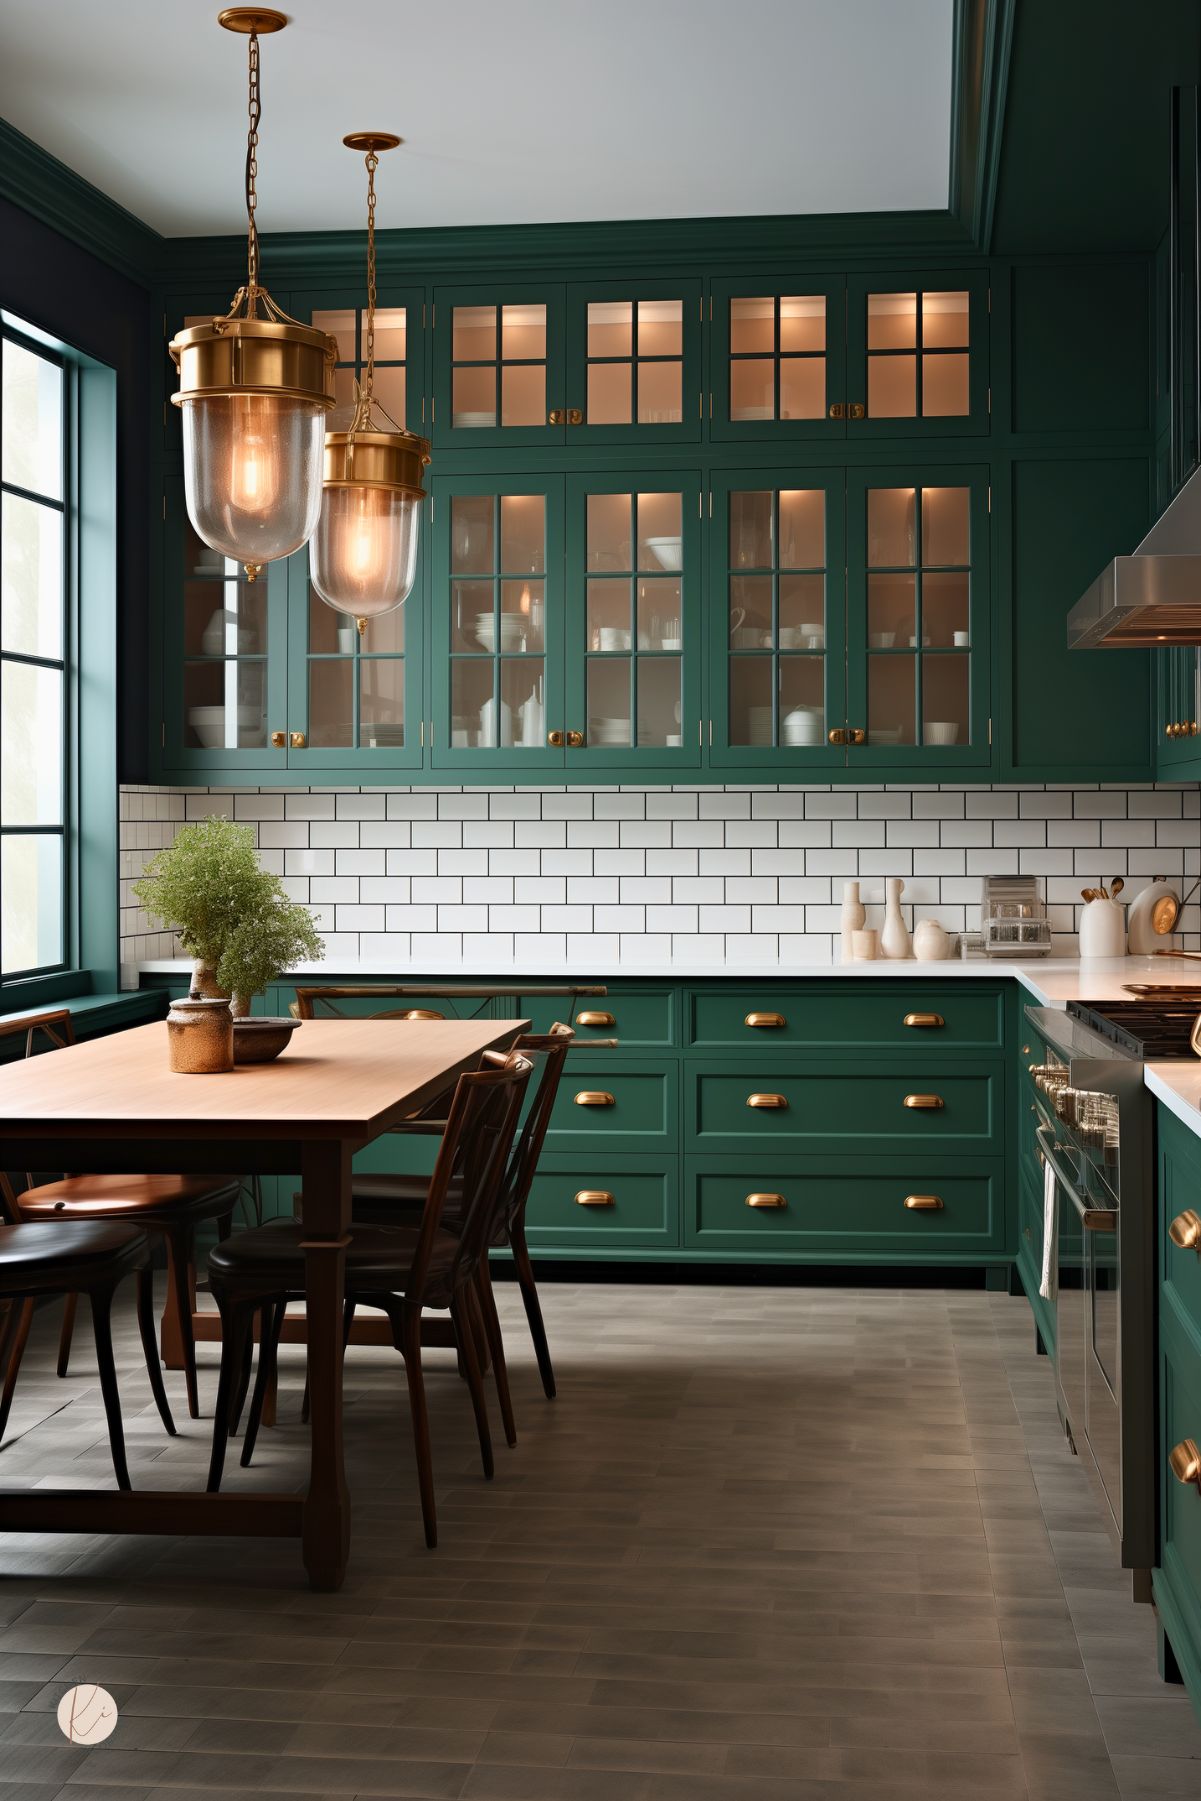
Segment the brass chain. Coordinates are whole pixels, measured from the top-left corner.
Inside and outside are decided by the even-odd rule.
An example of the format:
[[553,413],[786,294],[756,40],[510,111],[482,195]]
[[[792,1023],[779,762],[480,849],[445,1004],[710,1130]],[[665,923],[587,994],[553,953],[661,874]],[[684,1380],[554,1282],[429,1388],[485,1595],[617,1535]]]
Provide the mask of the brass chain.
[[368,417],[373,396],[375,341],[376,281],[375,218],[376,207],[375,174],[379,161],[376,151],[369,151],[365,158],[368,180],[367,232],[368,236],[367,253],[368,299],[366,329],[366,358],[362,393]]
[[248,312],[253,318],[259,291],[259,237],[256,218],[257,196],[256,190],[257,168],[257,152],[261,114],[259,75],[259,42],[257,33],[252,31],[248,39],[248,109],[249,123],[245,172],[245,191],[248,226]]

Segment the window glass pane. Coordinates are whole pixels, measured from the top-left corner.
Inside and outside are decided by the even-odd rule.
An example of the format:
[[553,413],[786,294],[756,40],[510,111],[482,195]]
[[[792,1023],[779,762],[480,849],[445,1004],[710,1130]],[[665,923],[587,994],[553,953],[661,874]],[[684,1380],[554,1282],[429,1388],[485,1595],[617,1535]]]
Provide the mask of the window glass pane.
[[502,310],[502,357],[506,360],[544,360],[546,355],[546,304],[505,305]]
[[546,504],[544,495],[506,495],[501,497],[500,567],[507,574],[545,574],[545,522]]
[[682,420],[682,364],[672,361],[662,362],[640,362],[638,366],[638,424],[676,423]]
[[[227,657],[263,654],[267,649],[266,581],[249,583],[243,578],[242,566],[206,550],[205,555],[215,557],[212,565],[196,563],[184,574],[184,643],[187,656]],[[318,603],[332,621],[334,614],[322,603]]]
[[353,363],[356,359],[356,315],[354,309],[338,309],[314,312],[311,316],[313,328],[334,336],[337,341],[337,356],[340,363]]
[[461,306],[453,308],[452,325],[452,356],[455,361],[478,362],[495,360],[497,350],[496,337],[496,308],[492,306]]
[[923,488],[922,493],[922,566],[966,566],[969,561],[969,489],[949,488]]
[[457,429],[490,428],[496,426],[496,373],[493,364],[479,367],[467,366],[454,368],[452,384],[452,426]]
[[63,461],[63,377],[61,367],[6,338],[0,346],[0,476],[4,481],[56,499],[62,499]]
[[311,748],[345,748],[353,745],[353,692],[354,664],[351,659],[312,660],[309,664],[308,743]]
[[937,648],[952,648],[960,650],[969,648],[969,577],[967,573],[951,572],[930,572],[922,576],[922,603],[923,635],[927,644]]
[[502,369],[501,398],[501,425],[508,427],[542,425],[546,424],[546,369],[542,363],[504,365]]
[[491,651],[495,648],[496,626],[494,609],[495,595],[494,584],[490,581],[457,581],[451,583],[452,652],[478,654],[484,650]]
[[968,655],[951,655],[922,657],[923,719],[923,744],[948,746],[969,741],[969,704]]
[[502,729],[509,733],[501,742],[528,748],[544,748],[546,743],[546,728],[544,694],[545,663],[542,657],[528,657],[521,659],[506,659],[501,662],[501,692],[507,717],[502,708]]
[[496,711],[493,699],[494,663],[492,659],[481,658],[477,660],[459,659],[452,663],[452,748],[465,748],[482,746],[495,748],[497,743],[496,728]]
[[360,661],[360,732],[362,745],[372,749],[402,748],[405,742],[404,659],[366,659]]
[[917,657],[910,655],[869,655],[868,661],[868,744],[881,746],[915,743],[915,698]]
[[63,820],[63,676],[61,671],[6,661],[0,673],[0,821],[4,826],[61,824]]
[[643,300],[638,303],[638,352],[640,356],[681,356],[683,347],[683,302],[679,300]]
[[782,490],[779,495],[780,567],[808,569],[825,567],[825,492],[820,489],[806,490]]
[[771,647],[773,620],[773,586],[771,576],[756,576],[731,577],[729,622],[730,645],[733,650],[752,650]]
[[730,662],[730,742],[739,746],[768,747],[774,743],[772,694],[773,660],[770,655],[734,657]]
[[733,355],[758,354],[771,354],[774,350],[774,302],[771,296],[732,299],[730,303],[730,348]]
[[867,338],[869,350],[906,349],[916,346],[917,297],[914,292],[869,294],[867,308]]
[[374,372],[374,396],[384,411],[399,428],[405,428],[406,388],[406,371],[403,365],[377,367]]
[[780,744],[787,747],[808,749],[825,743],[825,658],[818,656],[783,655],[780,660],[779,678]]
[[654,574],[664,571],[678,572],[682,567],[683,548],[682,531],[682,496],[678,493],[640,493],[637,502],[638,543],[638,568]]
[[587,422],[594,425],[630,423],[632,411],[632,371],[630,363],[590,363],[587,373]]
[[594,493],[587,496],[587,564],[590,571],[629,571],[632,567],[631,531],[632,495],[625,493],[602,494]]
[[826,368],[824,357],[784,357],[780,365],[780,419],[815,419],[825,417]]
[[589,650],[596,652],[630,651],[632,642],[632,613],[631,584],[626,578],[592,579],[587,583],[587,625]]
[[916,562],[916,492],[910,488],[872,488],[867,494],[868,564],[873,567],[914,567]]
[[773,562],[772,545],[772,495],[770,491],[733,491],[730,496],[730,564],[732,568],[770,568]]
[[266,744],[265,689],[265,661],[215,661],[184,663],[185,742],[190,748],[221,749],[260,748]]
[[824,296],[785,296],[780,298],[780,348],[782,352],[824,351],[826,338],[826,304]]
[[733,421],[750,421],[774,418],[774,383],[775,363],[763,357],[732,361],[730,365],[730,416]]
[[779,628],[779,644],[782,649],[815,651],[825,649],[825,577],[820,574],[786,574],[780,576],[778,594]]
[[612,300],[587,303],[587,353],[589,357],[628,357],[632,355],[633,343],[633,302]]
[[544,582],[536,577],[517,580],[505,580],[500,585],[500,636],[499,649],[506,654],[520,653],[525,654],[539,653],[543,650],[544,608]]
[[369,618],[360,642],[361,654],[401,654],[405,648],[405,628],[406,608],[402,605],[387,613]]
[[916,415],[916,357],[912,355],[868,356],[868,386],[867,407],[869,417],[910,417]]
[[880,651],[911,647],[916,627],[916,577],[911,574],[883,574],[873,573],[868,575],[868,642],[871,649]]
[[377,308],[375,323],[375,355],[378,362],[388,363],[403,362],[406,357],[406,309],[402,307],[390,308]]
[[451,498],[451,570],[457,574],[492,574],[495,568],[494,519],[495,503],[492,495],[467,496],[457,495]]
[[627,656],[590,658],[588,665],[588,743],[592,748],[627,747],[632,743],[631,678],[632,660]]
[[641,580],[638,585],[637,617],[638,649],[654,651],[679,650],[682,646],[682,619],[681,586],[679,579]]
[[64,840],[61,835],[4,835],[0,840],[0,970],[7,974],[61,964],[65,959],[63,911],[63,874]]
[[3,497],[0,518],[0,643],[4,650],[58,659],[63,656],[63,516],[58,510],[6,493]]
[[[358,633],[355,618],[350,614],[337,612],[322,601],[316,590],[310,586],[309,597],[309,624],[308,649],[311,654],[330,654],[353,655],[357,645]],[[255,583],[256,588],[265,584]]]
[[925,354],[922,359],[922,411],[924,416],[964,416],[969,410],[968,357],[966,353]]
[[637,738],[639,744],[677,749],[682,743],[681,716],[681,681],[682,661],[680,657],[639,658],[637,675],[638,693]]
[[969,341],[969,297],[966,291],[951,292],[926,292],[922,298],[922,332],[924,345],[928,348],[967,348]]

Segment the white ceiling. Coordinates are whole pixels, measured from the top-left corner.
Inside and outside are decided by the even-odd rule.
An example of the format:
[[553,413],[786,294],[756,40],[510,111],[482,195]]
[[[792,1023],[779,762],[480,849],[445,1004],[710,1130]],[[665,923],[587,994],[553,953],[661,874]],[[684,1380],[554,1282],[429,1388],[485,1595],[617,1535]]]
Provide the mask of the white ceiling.
[[[265,231],[348,228],[363,218],[363,166],[339,141],[351,129],[394,129],[407,142],[381,169],[380,225],[421,226],[943,208],[948,199],[953,0],[626,0],[296,0],[287,31],[262,40],[263,127],[259,158],[260,227]],[[246,41],[216,27],[217,0],[4,0],[0,30],[0,116],[165,235],[236,231],[242,226]]]

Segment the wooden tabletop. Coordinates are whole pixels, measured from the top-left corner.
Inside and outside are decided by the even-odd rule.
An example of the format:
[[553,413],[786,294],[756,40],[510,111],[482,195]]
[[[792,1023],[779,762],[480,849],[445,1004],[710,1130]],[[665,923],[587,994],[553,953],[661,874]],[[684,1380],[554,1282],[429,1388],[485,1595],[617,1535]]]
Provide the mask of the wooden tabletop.
[[0,1138],[35,1137],[51,1127],[56,1135],[196,1133],[197,1128],[229,1136],[371,1137],[443,1090],[459,1071],[475,1067],[484,1049],[505,1047],[530,1024],[527,1020],[399,1021],[329,1019],[302,1022],[279,1060],[212,1075],[176,1074],[168,1066],[167,1024],[157,1022],[0,1067]]

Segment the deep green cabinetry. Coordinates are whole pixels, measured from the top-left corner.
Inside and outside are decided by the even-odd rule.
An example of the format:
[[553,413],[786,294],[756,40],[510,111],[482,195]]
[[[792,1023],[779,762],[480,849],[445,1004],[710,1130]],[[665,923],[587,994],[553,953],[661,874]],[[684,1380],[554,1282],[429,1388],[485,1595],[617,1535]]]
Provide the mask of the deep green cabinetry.
[[1194,646],[1172,646],[1156,653],[1156,773],[1168,780],[1201,780],[1201,652]]
[[1153,1595],[1172,1656],[1163,1658],[1165,1666],[1175,1663],[1201,1716],[1201,1484],[1187,1476],[1187,1446],[1201,1444],[1201,1256],[1191,1242],[1192,1217],[1201,1211],[1201,1139],[1161,1104],[1157,1110],[1158,1158],[1157,1220],[1159,1292],[1159,1450],[1160,1552],[1153,1578]]

